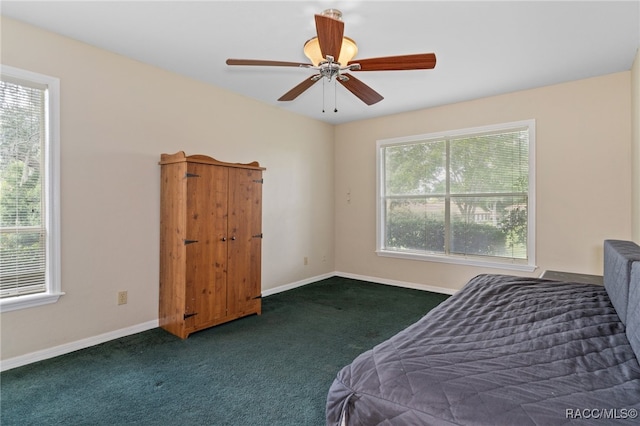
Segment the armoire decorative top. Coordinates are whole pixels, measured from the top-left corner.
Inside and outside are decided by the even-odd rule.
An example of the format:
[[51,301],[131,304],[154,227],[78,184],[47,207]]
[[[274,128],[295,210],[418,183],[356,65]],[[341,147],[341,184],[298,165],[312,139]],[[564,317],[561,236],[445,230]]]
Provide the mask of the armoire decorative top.
[[205,155],[194,155],[186,156],[185,151],[180,151],[174,154],[161,154],[161,158],[160,165],[184,162],[188,162],[223,166],[230,167],[242,168],[260,170],[265,170],[265,168],[260,166],[258,162],[256,161],[249,163],[229,163],[220,161]]

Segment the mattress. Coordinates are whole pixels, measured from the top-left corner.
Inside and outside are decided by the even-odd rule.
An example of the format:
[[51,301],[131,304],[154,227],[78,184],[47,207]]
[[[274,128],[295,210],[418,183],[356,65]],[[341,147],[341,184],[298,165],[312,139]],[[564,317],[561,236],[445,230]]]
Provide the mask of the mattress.
[[478,275],[458,292],[413,325],[361,355],[339,372],[329,391],[327,399],[327,425],[557,425],[578,422],[582,424],[605,424],[613,420],[618,424],[638,424],[637,412],[640,408],[640,366],[625,334],[625,329],[603,286],[499,275]]

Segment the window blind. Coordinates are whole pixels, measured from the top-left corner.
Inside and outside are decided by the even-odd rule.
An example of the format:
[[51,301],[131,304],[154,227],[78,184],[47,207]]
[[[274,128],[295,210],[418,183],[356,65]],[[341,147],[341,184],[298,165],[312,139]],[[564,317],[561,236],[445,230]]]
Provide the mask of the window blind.
[[45,215],[44,196],[45,173],[43,158],[46,133],[46,106],[47,86],[7,77],[3,75],[0,84],[0,298],[4,298],[46,292],[46,240],[47,236]]
[[379,164],[381,188],[380,199],[381,234],[379,249],[385,252],[464,258],[489,259],[500,262],[519,263],[530,261],[529,234],[530,126],[512,126],[506,124],[490,130],[471,129],[458,131],[451,134],[426,135],[422,138],[386,141],[379,144],[381,160]]

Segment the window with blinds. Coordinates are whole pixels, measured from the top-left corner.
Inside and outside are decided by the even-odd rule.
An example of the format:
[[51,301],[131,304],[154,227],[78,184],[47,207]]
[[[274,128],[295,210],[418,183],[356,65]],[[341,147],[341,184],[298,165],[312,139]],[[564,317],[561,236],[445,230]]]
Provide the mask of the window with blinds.
[[534,121],[526,121],[408,138],[378,141],[378,254],[490,266],[494,263],[516,269],[530,270],[533,264],[533,169],[533,149]]
[[52,119],[51,85],[55,85],[57,95],[57,79],[4,66],[0,82],[0,298],[3,310],[13,302],[26,296],[41,295],[59,295],[59,284],[55,274],[55,263],[50,257],[56,258],[57,254],[53,253],[57,236],[52,196],[54,185],[50,168],[54,165],[52,153],[52,127],[54,123]]

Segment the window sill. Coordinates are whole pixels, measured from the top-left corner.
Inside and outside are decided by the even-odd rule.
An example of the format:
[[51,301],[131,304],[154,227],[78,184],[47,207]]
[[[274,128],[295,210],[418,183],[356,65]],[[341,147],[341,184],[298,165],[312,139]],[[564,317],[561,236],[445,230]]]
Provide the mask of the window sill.
[[66,293],[59,292],[57,293],[48,293],[31,295],[21,296],[0,300],[0,313],[35,307],[47,304],[56,303],[60,297]]
[[472,266],[499,269],[512,270],[526,272],[532,272],[538,267],[534,265],[503,262],[461,257],[452,257],[416,253],[381,250],[377,250],[376,253],[378,256],[387,257],[425,261]]

